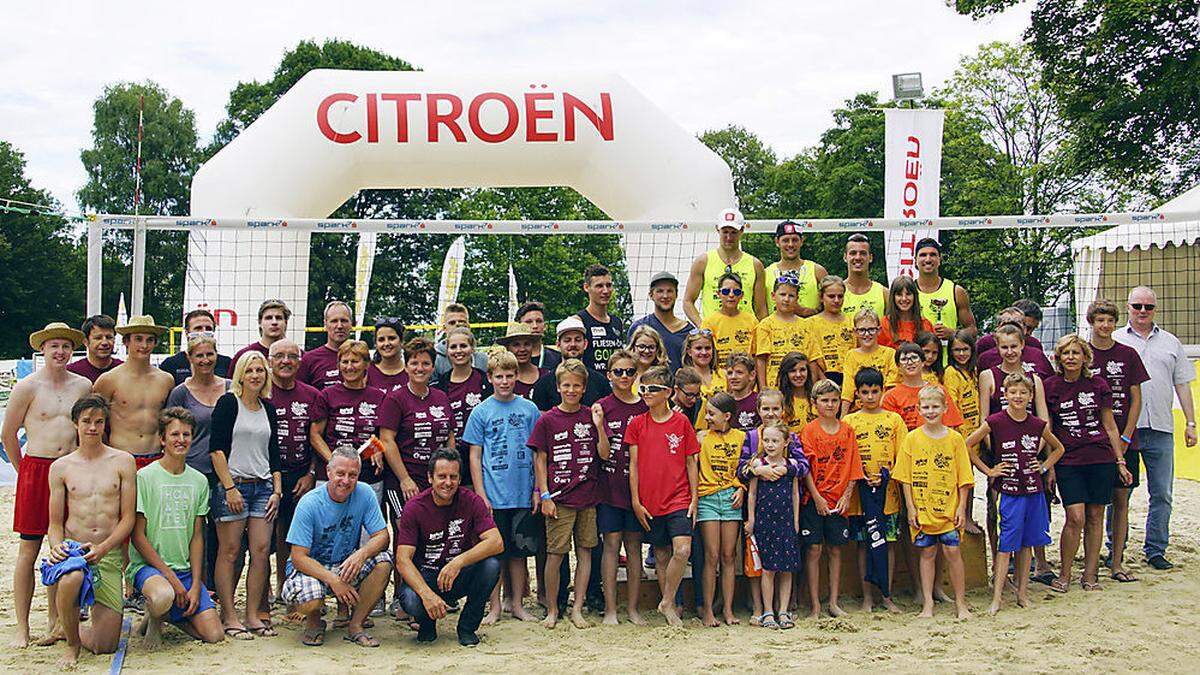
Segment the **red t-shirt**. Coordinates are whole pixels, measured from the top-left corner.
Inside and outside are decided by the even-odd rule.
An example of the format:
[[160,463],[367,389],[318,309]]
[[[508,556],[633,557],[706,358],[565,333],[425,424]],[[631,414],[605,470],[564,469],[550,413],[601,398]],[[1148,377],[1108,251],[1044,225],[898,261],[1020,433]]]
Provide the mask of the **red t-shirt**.
[[112,357],[108,367],[102,370],[95,367],[85,357],[70,364],[66,368],[67,371],[87,378],[94,384],[97,379],[103,374],[122,364],[123,360]]
[[[810,470],[816,489],[832,508],[842,496],[851,480],[864,480],[856,436],[853,428],[845,422],[839,421],[839,430],[831,436],[822,429],[819,420],[814,420],[806,425],[801,432],[801,443],[810,465]],[[806,495],[805,500],[812,498]]]
[[641,504],[655,518],[672,512],[688,508],[691,498],[686,466],[686,457],[700,453],[700,448],[695,431],[685,415],[673,410],[671,416],[666,422],[661,423],[654,421],[650,412],[639,415],[630,422],[626,430],[624,441],[626,447],[633,445],[638,446],[638,491]]

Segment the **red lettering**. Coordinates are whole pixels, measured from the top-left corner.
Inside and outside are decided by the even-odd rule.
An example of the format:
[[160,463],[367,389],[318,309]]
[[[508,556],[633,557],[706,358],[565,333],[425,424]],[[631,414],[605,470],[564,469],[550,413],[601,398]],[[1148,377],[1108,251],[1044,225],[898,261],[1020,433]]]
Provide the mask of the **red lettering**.
[[215,309],[213,312],[216,325],[218,326],[222,325],[221,318],[222,314],[227,314],[229,317],[228,325],[233,326],[238,326],[238,315],[233,309]]
[[[438,125],[444,125],[452,134],[457,142],[466,142],[466,138],[457,120],[461,116],[463,109],[462,101],[458,96],[451,94],[436,94],[432,93],[427,95],[427,134],[429,142],[438,142],[439,138]],[[450,103],[451,107],[449,112],[445,113],[438,112],[439,102],[446,101]]]
[[918,191],[916,184],[912,182],[909,182],[904,185],[903,201],[906,206],[913,206],[917,203]]
[[921,164],[919,161],[915,161],[906,160],[905,165],[905,179],[916,181],[919,177],[921,168]]
[[[509,139],[515,132],[519,123],[519,115],[516,103],[509,96],[495,92],[488,92],[479,95],[472,99],[468,109],[468,120],[470,128],[477,137],[487,143],[498,143]],[[483,128],[480,119],[480,110],[483,103],[490,100],[500,102],[505,109],[508,120],[504,128],[498,133],[490,133]]]
[[358,131],[352,131],[348,133],[340,133],[334,130],[329,121],[329,110],[335,103],[342,102],[354,103],[358,99],[357,95],[346,93],[336,93],[328,96],[319,104],[317,111],[317,124],[319,129],[324,136],[335,143],[345,144],[354,143],[362,137]]
[[916,218],[918,213],[913,209],[902,209],[902,218]]
[[600,93],[601,107],[601,114],[597,114],[594,110],[581,100],[570,94],[563,92],[564,125],[564,141],[575,141],[575,112],[581,112],[592,124],[600,134],[601,138],[607,141],[613,141],[613,124],[611,100],[610,94],[606,92]]
[[907,141],[915,147],[906,153],[907,156],[915,158],[920,157],[920,139],[914,136],[909,136]]
[[378,111],[377,94],[370,93],[366,95],[367,138],[367,143],[378,143]]
[[396,107],[397,129],[397,142],[402,143],[408,142],[408,102],[418,101],[422,98],[420,94],[401,93],[385,93],[380,96],[385,101],[394,102]]
[[526,142],[550,142],[557,141],[557,134],[553,132],[538,132],[538,120],[553,118],[553,111],[537,109],[537,101],[552,100],[555,94],[544,92],[542,93],[524,93],[524,104],[527,128],[526,133]]

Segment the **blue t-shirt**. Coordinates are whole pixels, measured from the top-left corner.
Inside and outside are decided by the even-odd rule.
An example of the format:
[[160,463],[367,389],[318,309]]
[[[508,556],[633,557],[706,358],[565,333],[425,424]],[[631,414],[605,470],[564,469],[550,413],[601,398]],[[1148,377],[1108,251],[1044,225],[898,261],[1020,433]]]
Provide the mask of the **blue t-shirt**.
[[367,485],[360,482],[351,496],[345,502],[339,503],[330,498],[327,486],[312,490],[302,496],[297,505],[287,537],[288,544],[309,548],[309,556],[326,566],[340,564],[359,547],[361,530],[365,529],[368,533],[374,534],[387,527],[374,491]]
[[663,340],[672,372],[678,370],[682,365],[683,346],[689,334],[695,327],[689,322],[685,322],[684,326],[676,332],[671,332],[658,318],[655,314],[651,313],[634,321],[629,328],[627,335],[627,339],[631,338],[633,333],[639,326],[646,325],[655,330]]
[[515,397],[512,401],[502,402],[491,396],[474,409],[468,419],[462,439],[468,444],[481,446],[481,469],[487,498],[494,509],[530,508],[533,489],[533,454],[526,443],[540,414],[535,404],[523,397]]

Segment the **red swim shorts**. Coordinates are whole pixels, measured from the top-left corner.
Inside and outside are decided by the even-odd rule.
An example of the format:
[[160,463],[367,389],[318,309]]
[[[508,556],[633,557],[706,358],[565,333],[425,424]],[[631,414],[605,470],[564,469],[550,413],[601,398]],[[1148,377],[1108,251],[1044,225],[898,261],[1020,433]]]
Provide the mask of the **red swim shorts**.
[[151,464],[159,459],[164,455],[161,451],[156,453],[142,454],[133,454],[133,458],[135,459],[135,470],[139,470]]
[[48,530],[49,512],[49,489],[48,476],[53,459],[26,455],[21,461],[18,474],[16,489],[13,522],[13,530],[23,535],[34,537],[45,536]]

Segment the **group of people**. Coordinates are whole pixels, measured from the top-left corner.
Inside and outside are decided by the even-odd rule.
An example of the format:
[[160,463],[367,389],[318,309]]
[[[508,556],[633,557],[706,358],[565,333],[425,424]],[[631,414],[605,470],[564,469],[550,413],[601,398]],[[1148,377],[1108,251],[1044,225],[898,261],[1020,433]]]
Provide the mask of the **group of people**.
[[[1130,495],[1144,463],[1151,500],[1144,553],[1151,566],[1165,570],[1173,470],[1172,401],[1177,394],[1187,420],[1186,444],[1196,444],[1190,366],[1177,339],[1155,324],[1156,299],[1148,287],[1130,291],[1125,327],[1115,303],[1098,300],[1088,311],[1091,339],[1068,334],[1055,345],[1052,364],[1031,334],[1042,313],[1025,300],[1000,313],[994,333],[979,338],[966,289],[940,276],[941,246],[930,238],[916,244],[917,278],[897,277],[888,288],[870,279],[870,241],[855,233],[845,243],[846,279],[803,257],[803,231],[787,220],[775,229],[780,259],[768,266],[741,250],[742,217],[731,210],[718,219],[720,246],[693,261],[677,317],[678,279],[665,272],[652,277],[648,291],[654,310],[628,326],[609,311],[613,275],[600,264],[583,271],[587,307],[553,326],[554,347],[543,342],[548,325],[543,304],[527,302],[492,349],[478,348],[464,305],[446,307],[439,341],[408,335],[399,317],[378,319],[372,347],[351,337],[352,313],[343,301],[324,307],[325,343],[306,351],[286,337],[291,312],[284,302],[267,299],[258,310],[259,339],[227,358],[217,351],[214,316],[200,308],[185,315],[186,347],[154,367],[150,359],[166,329],[142,315],[119,327],[103,314],[88,318],[79,330],[57,322],[29,336],[45,364],[15,386],[4,417],[3,446],[18,474],[14,526],[21,539],[14,579],[18,646],[28,645],[35,566],[47,536],[50,550],[38,569],[50,598],[48,643],[64,639],[72,662],[82,647],[99,654],[115,650],[125,608],[145,612],[137,630],[153,647],[167,621],[205,642],[273,637],[272,604],[303,625],[302,643],[319,646],[332,626],[356,646],[377,647],[372,618],[388,615],[409,623],[422,643],[437,639],[436,621],[458,610],[457,641],[476,645],[480,625],[512,617],[537,621],[524,600],[535,592],[549,629],[563,619],[585,628],[588,608],[617,624],[619,566],[625,565],[626,617],[637,625],[644,566],[653,566],[666,622],[680,625],[682,579],[691,566],[698,618],[706,625],[736,624],[737,576],[748,577],[753,626],[793,628],[793,585],[803,578],[812,617],[822,613],[821,562],[828,563],[827,612],[838,617],[842,552],[855,541],[866,611],[877,593],[889,611],[896,550],[903,554],[923,616],[932,616],[945,560],[959,617],[967,617],[960,533],[989,533],[996,612],[1009,577],[1023,606],[1030,578],[1067,593],[1080,540],[1085,551],[1081,588],[1096,589],[1107,518],[1112,580],[1136,581],[1123,565]],[[1065,508],[1057,574],[1046,559],[1052,501]],[[988,476],[986,525],[977,525],[972,512],[973,468]],[[118,334],[129,352],[125,363],[111,356]],[[247,600],[239,613],[234,596],[243,574]],[[88,355],[69,362],[81,344]]]

